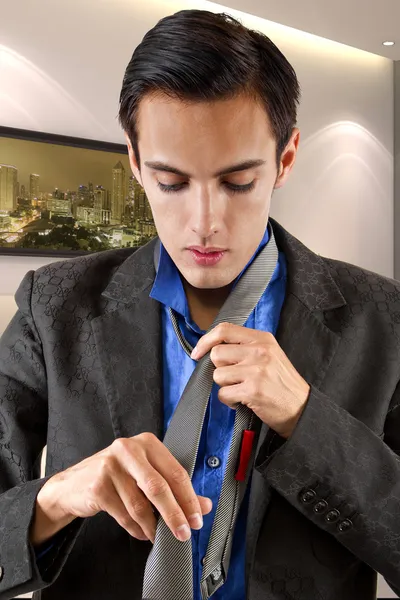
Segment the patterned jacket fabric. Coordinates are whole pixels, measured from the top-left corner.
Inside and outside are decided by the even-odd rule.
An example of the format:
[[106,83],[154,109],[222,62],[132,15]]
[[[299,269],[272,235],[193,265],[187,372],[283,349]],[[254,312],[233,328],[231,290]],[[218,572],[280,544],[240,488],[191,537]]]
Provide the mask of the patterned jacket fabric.
[[[286,442],[260,421],[252,476],[246,540],[246,579],[248,600],[371,600],[376,598],[376,572],[381,573],[398,595],[400,588],[400,283],[356,266],[315,254],[271,218],[278,247],[284,252],[288,268],[287,291],[276,339],[290,360],[311,387],[310,398],[292,436]],[[50,476],[109,446],[118,437],[131,437],[148,430],[162,439],[163,421],[160,304],[148,296],[155,277],[152,242],[134,252],[130,249],[112,250],[54,263],[27,274],[15,295],[19,309],[0,340],[0,600],[33,591],[35,600],[140,600],[144,568],[152,543],[135,540],[105,512],[89,519],[77,519],[60,533],[53,548],[42,558],[39,569],[28,534],[38,492]],[[40,456],[47,443],[46,478],[40,478]]]

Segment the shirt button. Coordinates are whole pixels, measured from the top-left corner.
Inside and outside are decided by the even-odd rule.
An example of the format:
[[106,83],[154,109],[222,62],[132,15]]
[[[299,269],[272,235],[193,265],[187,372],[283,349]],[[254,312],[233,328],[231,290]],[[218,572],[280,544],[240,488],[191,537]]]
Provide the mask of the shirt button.
[[220,466],[220,462],[221,462],[219,458],[215,456],[212,456],[208,458],[207,462],[208,466],[212,468],[216,468]]

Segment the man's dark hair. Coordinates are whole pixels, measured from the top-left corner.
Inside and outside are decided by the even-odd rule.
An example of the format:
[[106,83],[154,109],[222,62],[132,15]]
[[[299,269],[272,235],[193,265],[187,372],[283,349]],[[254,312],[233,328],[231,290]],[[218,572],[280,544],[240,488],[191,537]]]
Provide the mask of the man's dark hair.
[[260,32],[248,29],[233,17],[224,13],[217,14],[201,10],[182,10],[159,21],[145,36],[134,52],[125,72],[120,97],[119,122],[130,138],[140,169],[137,122],[139,104],[146,94],[159,92],[184,101],[213,101],[233,98],[243,93],[250,95],[263,103],[269,117],[277,148],[276,157],[278,166],[281,155],[289,140],[297,120],[297,108],[300,98],[300,87],[295,71],[286,58],[269,38]]

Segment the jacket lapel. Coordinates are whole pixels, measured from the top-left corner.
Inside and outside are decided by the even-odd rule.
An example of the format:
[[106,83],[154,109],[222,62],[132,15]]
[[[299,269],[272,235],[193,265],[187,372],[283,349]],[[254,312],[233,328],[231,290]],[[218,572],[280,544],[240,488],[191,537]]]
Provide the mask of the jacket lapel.
[[[309,384],[318,387],[322,382],[340,343],[340,336],[326,327],[323,322],[323,311],[330,310],[344,306],[347,303],[319,255],[315,254],[279,225],[274,219],[270,218],[278,248],[283,251],[287,262],[287,282],[286,295],[276,336],[277,341],[296,369]],[[259,471],[253,469],[252,476],[247,524],[246,547],[246,577],[248,581],[254,558],[258,536],[271,497],[271,489]],[[273,433],[266,424],[262,422],[255,455],[257,460],[262,451],[262,446],[267,444]]]
[[115,437],[130,437],[146,431],[153,433],[161,439],[163,430],[161,347],[161,320],[159,303],[149,297],[155,274],[153,259],[155,239],[129,256],[117,270],[102,294],[106,305],[106,312],[91,321],[102,369],[108,404]]

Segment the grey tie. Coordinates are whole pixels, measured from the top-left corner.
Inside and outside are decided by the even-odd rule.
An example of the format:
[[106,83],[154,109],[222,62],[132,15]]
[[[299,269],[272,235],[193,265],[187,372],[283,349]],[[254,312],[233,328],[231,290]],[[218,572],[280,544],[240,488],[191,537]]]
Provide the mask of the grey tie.
[[[246,406],[239,404],[236,410],[233,434],[220,495],[205,557],[202,562],[203,566],[200,584],[202,600],[208,599],[225,583],[228,573],[234,530],[240,506],[245,493],[249,472],[242,481],[235,479],[243,436],[243,432],[252,428],[254,414]],[[147,560],[144,576],[142,600],[193,600],[193,574],[192,541],[182,542],[176,538],[160,516],[158,520],[154,545]],[[196,462],[201,434],[213,383],[213,372],[215,368],[208,352],[198,363],[186,386],[173,415],[163,441],[165,445],[192,478]],[[230,294],[210,328],[210,330],[220,323],[227,322],[243,326],[270,282],[278,261],[278,251],[272,229],[269,222],[269,241],[247,269]],[[174,313],[169,310],[175,331],[186,353],[190,355],[191,348],[180,332]],[[156,254],[155,261],[157,269],[158,263]]]

